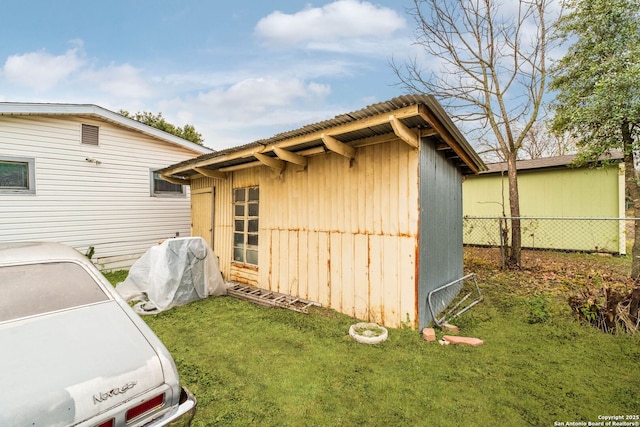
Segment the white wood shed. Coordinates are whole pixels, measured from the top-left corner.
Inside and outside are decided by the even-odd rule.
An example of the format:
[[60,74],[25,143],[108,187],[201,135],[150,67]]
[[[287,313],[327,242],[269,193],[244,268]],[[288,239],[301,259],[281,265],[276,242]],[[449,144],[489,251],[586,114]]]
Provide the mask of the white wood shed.
[[179,235],[188,236],[190,232],[190,204],[189,187],[171,184],[159,178],[155,171],[161,167],[213,151],[94,105],[22,103],[0,103],[0,241],[53,241],[65,243],[84,253],[93,248],[93,261],[104,269],[127,268],[149,247],[160,240]]
[[220,258],[221,271],[227,280],[244,283],[319,302],[324,306],[361,319],[396,327],[402,324],[421,328],[431,320],[426,308],[426,292],[462,276],[462,176],[486,169],[483,163],[432,96],[407,95],[246,145],[202,156],[170,166],[160,171],[169,181],[191,185],[192,198],[192,235],[204,236]]

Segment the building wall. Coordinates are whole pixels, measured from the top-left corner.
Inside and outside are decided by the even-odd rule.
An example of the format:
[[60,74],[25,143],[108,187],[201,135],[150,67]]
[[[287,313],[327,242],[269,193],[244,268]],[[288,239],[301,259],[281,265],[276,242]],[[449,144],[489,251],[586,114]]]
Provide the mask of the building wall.
[[[518,177],[521,217],[596,218],[624,218],[624,172],[617,164],[598,168],[566,168],[543,170],[520,171]],[[523,233],[523,246],[579,250],[607,250],[613,252],[624,251],[624,232],[615,221],[602,222],[566,221],[561,224],[543,220],[530,222],[528,233]],[[506,171],[504,177],[494,174],[468,177],[463,184],[463,211],[465,216],[478,217],[493,217],[502,216],[504,210],[509,217],[508,185]],[[478,239],[481,233],[465,233],[465,243],[482,244]]]
[[[127,268],[152,245],[165,238],[190,235],[189,189],[185,186],[185,197],[150,197],[150,169],[156,169],[194,157],[195,153],[98,120],[74,117],[0,116],[0,156],[35,158],[36,194],[0,193],[0,241],[55,241],[65,243],[85,253],[90,246],[95,246],[94,261],[104,268]],[[80,143],[82,123],[99,126],[99,146],[92,146]],[[98,159],[100,164],[87,162],[86,158]]]
[[[231,172],[227,180],[209,179],[195,180],[192,185],[193,193],[210,188],[215,189],[214,250],[220,258],[221,269],[226,278],[320,302],[324,306],[364,320],[379,322],[392,327],[408,322],[413,327],[416,321],[416,260],[418,209],[418,152],[402,142],[395,142],[359,147],[353,161],[333,153],[310,156],[306,170],[289,164],[281,175],[277,176],[267,166]],[[231,188],[260,186],[259,247],[258,269],[247,268],[232,262],[233,226]]]
[[[462,201],[462,176],[456,167],[446,159],[443,153],[429,146],[429,142],[422,142],[420,154],[420,233],[419,246],[420,250],[419,271],[420,272],[418,297],[419,329],[424,328],[434,317],[427,305],[427,297],[430,292],[444,285],[462,278],[463,274]],[[463,284],[461,283],[434,294],[433,299],[434,310],[438,313],[446,307],[458,293]]]

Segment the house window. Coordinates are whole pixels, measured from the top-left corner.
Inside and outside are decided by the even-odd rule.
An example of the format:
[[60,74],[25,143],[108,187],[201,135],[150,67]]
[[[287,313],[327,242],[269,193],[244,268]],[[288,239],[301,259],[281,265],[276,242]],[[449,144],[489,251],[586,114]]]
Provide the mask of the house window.
[[258,266],[258,227],[259,205],[259,188],[256,187],[234,189],[234,261]]
[[99,127],[97,126],[82,124],[82,128],[81,143],[91,145],[99,145]]
[[169,182],[163,179],[160,174],[154,171],[151,171],[150,180],[151,192],[151,196],[161,197],[170,196],[184,196],[184,189],[182,185]]
[[35,163],[33,158],[24,158],[4,157],[0,156],[0,192],[27,193],[35,193]]

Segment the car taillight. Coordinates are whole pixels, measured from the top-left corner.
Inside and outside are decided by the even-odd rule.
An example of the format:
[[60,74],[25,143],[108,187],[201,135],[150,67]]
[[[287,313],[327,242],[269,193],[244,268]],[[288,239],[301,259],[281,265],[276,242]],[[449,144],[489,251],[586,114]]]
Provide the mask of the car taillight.
[[161,394],[134,407],[128,410],[125,419],[127,423],[134,419],[162,406],[164,402],[164,394]]
[[104,422],[94,427],[114,427],[114,419],[110,419],[110,420]]

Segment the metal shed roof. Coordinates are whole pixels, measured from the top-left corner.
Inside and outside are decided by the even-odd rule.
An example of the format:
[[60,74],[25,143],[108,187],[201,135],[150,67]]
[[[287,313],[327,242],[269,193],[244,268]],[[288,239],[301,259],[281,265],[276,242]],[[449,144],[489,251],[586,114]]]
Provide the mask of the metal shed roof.
[[[576,157],[575,153],[571,155],[555,156],[524,160],[520,160],[516,162],[516,167],[518,171],[522,171],[538,169],[545,169],[570,167]],[[499,163],[486,164],[488,169],[480,174],[493,174],[507,171],[507,162],[501,162]],[[621,150],[612,150],[611,152],[600,157],[598,161],[619,161],[623,160],[624,156]]]
[[246,167],[258,166],[271,158],[277,162],[281,161],[276,151],[282,154],[284,150],[302,157],[329,151],[325,138],[330,137],[349,149],[369,144],[407,138],[409,140],[428,137],[434,140],[437,149],[442,151],[466,173],[477,173],[486,169],[485,164],[462,135],[433,96],[427,95],[405,95],[327,120],[307,125],[295,130],[280,133],[270,138],[258,140],[251,143],[208,154],[172,165],[158,172],[171,179],[189,179],[205,176],[221,176],[225,172]]
[[150,126],[124,116],[93,104],[76,104],[42,103],[0,102],[0,115],[11,116],[25,115],[40,116],[74,116],[92,118],[101,120],[145,134],[171,144],[182,147],[197,153],[211,153],[213,150]]

